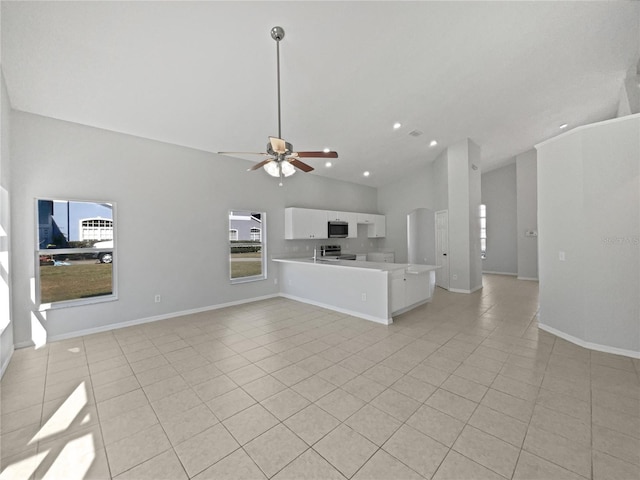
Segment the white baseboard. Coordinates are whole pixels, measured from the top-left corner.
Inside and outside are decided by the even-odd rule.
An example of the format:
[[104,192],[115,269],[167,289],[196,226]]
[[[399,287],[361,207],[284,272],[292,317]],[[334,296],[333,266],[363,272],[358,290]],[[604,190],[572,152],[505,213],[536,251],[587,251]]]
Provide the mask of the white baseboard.
[[565,333],[547,325],[538,322],[538,327],[543,330],[570,342],[585,348],[597,351],[630,357],[640,359],[640,351],[635,351],[608,346],[585,341],[579,338]]
[[454,293],[461,293],[470,294],[475,292],[483,288],[483,285],[478,285],[480,286],[477,286],[472,289],[461,289],[449,288],[448,291]]
[[508,275],[506,276],[517,276],[517,273],[504,272],[494,271],[487,271],[483,270],[482,273],[485,274]]
[[[72,332],[59,335],[48,337],[47,342],[51,342],[69,339],[103,332],[152,322],[187,315],[199,313],[262,300],[278,297],[279,294],[268,295],[219,304],[199,308],[180,311],[118,323],[98,327],[89,329]],[[32,342],[25,342],[25,344],[15,345],[19,348],[32,346]]]
[[335,306],[313,301],[308,299],[287,294],[283,293],[279,293],[281,297],[324,308],[341,313],[353,316],[367,320],[386,325],[392,324],[393,322],[392,318],[386,318],[388,319],[373,316],[350,310],[341,308]]
[[533,281],[538,281],[540,280],[536,277],[522,277],[518,276],[517,278],[518,280]]
[[10,347],[10,352],[5,360],[0,367],[0,379],[2,378],[6,370],[9,365],[11,359],[14,352],[14,347],[12,344]]

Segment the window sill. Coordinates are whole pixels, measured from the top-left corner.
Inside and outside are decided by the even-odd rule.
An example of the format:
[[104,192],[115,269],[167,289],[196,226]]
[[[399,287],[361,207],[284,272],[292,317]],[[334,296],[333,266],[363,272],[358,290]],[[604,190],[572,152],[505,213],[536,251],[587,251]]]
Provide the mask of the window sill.
[[267,279],[265,275],[261,275],[259,276],[245,277],[234,279],[230,279],[230,283],[233,285],[236,284],[240,284],[253,282],[265,280]]
[[118,299],[116,294],[102,296],[84,299],[63,301],[51,303],[44,303],[39,305],[38,311],[58,310],[59,309],[74,307],[90,305],[109,302],[117,301]]

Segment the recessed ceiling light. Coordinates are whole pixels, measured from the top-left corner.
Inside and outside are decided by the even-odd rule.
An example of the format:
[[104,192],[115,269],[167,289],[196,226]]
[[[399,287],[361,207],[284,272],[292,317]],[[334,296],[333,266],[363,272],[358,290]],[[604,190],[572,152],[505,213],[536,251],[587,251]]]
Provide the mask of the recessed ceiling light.
[[326,147],[328,148],[324,148],[323,151],[324,153],[328,153],[330,152],[330,148]]
[[397,130],[398,129],[402,126],[401,123],[397,122],[395,124],[394,122],[393,128]]
[[561,127],[558,128],[563,129],[564,129],[568,127],[568,124],[566,123],[563,124],[559,126]]
[[369,171],[365,171],[364,173],[363,171],[363,176],[367,177],[371,174],[370,173]]
[[325,164],[325,168],[326,167],[328,168],[332,166],[332,163],[329,161],[328,160]]
[[433,147],[437,145],[439,143],[435,140],[432,140],[429,145],[431,147]]

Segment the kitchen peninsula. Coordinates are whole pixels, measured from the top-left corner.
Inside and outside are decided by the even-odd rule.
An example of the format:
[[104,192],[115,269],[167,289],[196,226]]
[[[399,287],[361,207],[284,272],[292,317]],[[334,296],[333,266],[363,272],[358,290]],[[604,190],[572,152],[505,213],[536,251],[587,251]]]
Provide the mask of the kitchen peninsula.
[[440,267],[429,265],[367,262],[348,260],[328,260],[308,258],[281,258],[273,258],[279,265],[280,289],[282,296],[387,325],[393,322],[392,315],[397,315],[412,309],[431,300],[435,286],[435,270]]

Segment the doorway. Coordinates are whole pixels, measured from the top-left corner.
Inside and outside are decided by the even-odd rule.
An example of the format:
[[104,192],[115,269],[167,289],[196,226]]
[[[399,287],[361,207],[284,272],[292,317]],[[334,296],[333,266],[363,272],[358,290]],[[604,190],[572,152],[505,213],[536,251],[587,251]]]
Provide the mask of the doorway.
[[446,210],[435,212],[436,234],[436,265],[442,268],[436,269],[436,285],[449,291],[449,262],[448,249],[449,245],[448,236],[448,211]]

